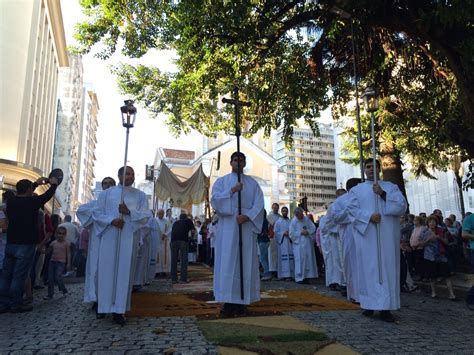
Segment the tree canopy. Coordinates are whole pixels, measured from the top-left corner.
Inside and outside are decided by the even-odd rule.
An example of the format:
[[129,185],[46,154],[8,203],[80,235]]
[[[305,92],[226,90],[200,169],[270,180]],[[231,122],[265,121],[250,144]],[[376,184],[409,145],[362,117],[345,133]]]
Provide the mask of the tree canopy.
[[353,43],[356,51],[355,61],[361,88],[370,85],[378,88],[382,104],[377,114],[377,127],[380,152],[409,157],[417,173],[428,173],[428,167],[447,168],[451,154],[460,154],[464,160],[474,157],[474,79],[474,2],[470,0],[460,1],[412,1],[406,0],[362,1],[254,0],[247,1],[215,0],[199,1],[193,0],[171,1],[137,0],[82,0],[81,4],[89,19],[76,27],[76,38],[80,41],[79,53],[89,52],[97,42],[102,44],[98,56],[105,59],[119,49],[128,57],[141,57],[151,49],[171,49],[176,51],[178,71],[173,73],[162,72],[156,67],[123,64],[114,69],[121,89],[132,96],[152,112],[169,114],[168,125],[175,131],[195,129],[207,135],[218,130],[232,131],[232,121],[227,119],[230,108],[221,107],[220,99],[231,92],[235,84],[240,88],[243,99],[252,103],[251,107],[243,109],[242,115],[253,133],[262,127],[267,132],[282,125],[287,142],[291,142],[292,128],[301,117],[317,132],[317,121],[322,110],[331,107],[335,119],[348,114],[346,105],[354,99]]

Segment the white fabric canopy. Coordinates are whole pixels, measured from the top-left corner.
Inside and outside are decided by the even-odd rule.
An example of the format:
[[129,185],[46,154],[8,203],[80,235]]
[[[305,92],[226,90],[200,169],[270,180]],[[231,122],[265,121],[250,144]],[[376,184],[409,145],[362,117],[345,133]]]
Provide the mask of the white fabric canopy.
[[201,164],[199,167],[190,178],[184,181],[180,181],[164,162],[161,162],[160,173],[156,185],[156,194],[157,198],[163,201],[170,199],[174,201],[174,207],[189,208],[191,204],[198,204],[203,202],[207,199],[209,184],[209,178],[204,174]]

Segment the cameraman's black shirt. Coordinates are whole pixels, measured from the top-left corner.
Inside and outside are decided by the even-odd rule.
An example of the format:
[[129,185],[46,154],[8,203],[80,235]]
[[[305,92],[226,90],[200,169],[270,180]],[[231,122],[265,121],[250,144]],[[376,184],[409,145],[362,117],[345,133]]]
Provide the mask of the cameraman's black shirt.
[[57,185],[51,185],[49,189],[44,194],[37,196],[18,196],[8,201],[6,212],[8,220],[7,239],[7,244],[38,244],[38,211],[46,202],[50,200],[56,191]]

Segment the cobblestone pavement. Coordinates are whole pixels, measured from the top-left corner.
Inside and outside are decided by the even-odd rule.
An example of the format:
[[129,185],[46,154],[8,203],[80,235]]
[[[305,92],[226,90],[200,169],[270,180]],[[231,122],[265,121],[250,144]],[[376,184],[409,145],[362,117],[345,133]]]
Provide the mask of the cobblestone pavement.
[[[163,353],[167,350],[176,354],[217,354],[216,347],[206,341],[198,329],[195,317],[147,318],[130,318],[124,327],[113,324],[110,317],[97,321],[89,305],[82,303],[83,283],[67,284],[70,294],[65,297],[57,295],[53,301],[42,301],[46,291],[42,290],[36,293],[33,312],[22,314],[0,314],[0,354],[50,354],[54,353],[95,354],[154,354]],[[329,336],[361,353],[403,354],[407,353],[420,354],[474,354],[474,312],[467,310],[461,302],[451,302],[443,297],[434,301],[424,292],[409,294],[402,294],[402,310],[395,313],[400,322],[396,324],[388,324],[375,319],[368,319],[362,316],[360,311],[296,312],[291,315],[325,330]],[[308,285],[300,285],[290,282],[273,281],[262,283],[262,289],[283,289],[303,287],[316,290],[324,294],[342,298],[338,293],[331,292],[322,285],[321,281]],[[155,291],[166,292],[173,288],[168,280],[156,280],[150,288]]]

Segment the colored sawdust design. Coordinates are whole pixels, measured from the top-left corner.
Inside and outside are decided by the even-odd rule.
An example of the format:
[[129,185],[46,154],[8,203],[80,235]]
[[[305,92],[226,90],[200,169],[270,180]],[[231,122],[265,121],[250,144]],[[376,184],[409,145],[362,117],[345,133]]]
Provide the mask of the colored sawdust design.
[[[132,309],[127,315],[141,317],[162,317],[185,316],[196,316],[201,319],[209,319],[218,318],[221,307],[221,305],[214,302],[213,292],[182,293],[152,293],[140,292],[132,295]],[[246,316],[256,316],[282,314],[283,312],[306,311],[356,310],[358,307],[346,301],[322,295],[314,291],[302,289],[295,289],[291,290],[280,290],[263,292],[261,300],[248,306]]]
[[201,292],[212,291],[213,287],[213,274],[212,269],[207,266],[200,264],[190,264],[188,271],[188,283],[179,283],[173,284],[173,290],[180,292],[186,292],[190,293],[195,292]]
[[247,324],[244,326],[238,323],[224,323],[216,321],[199,321],[198,326],[208,341],[220,346],[235,348],[253,352],[259,354],[273,354],[277,355],[282,354],[313,354],[317,351],[334,342],[330,339],[322,332],[314,330],[302,330],[275,328],[271,326],[271,319],[267,319],[269,323],[268,326],[262,326]]

